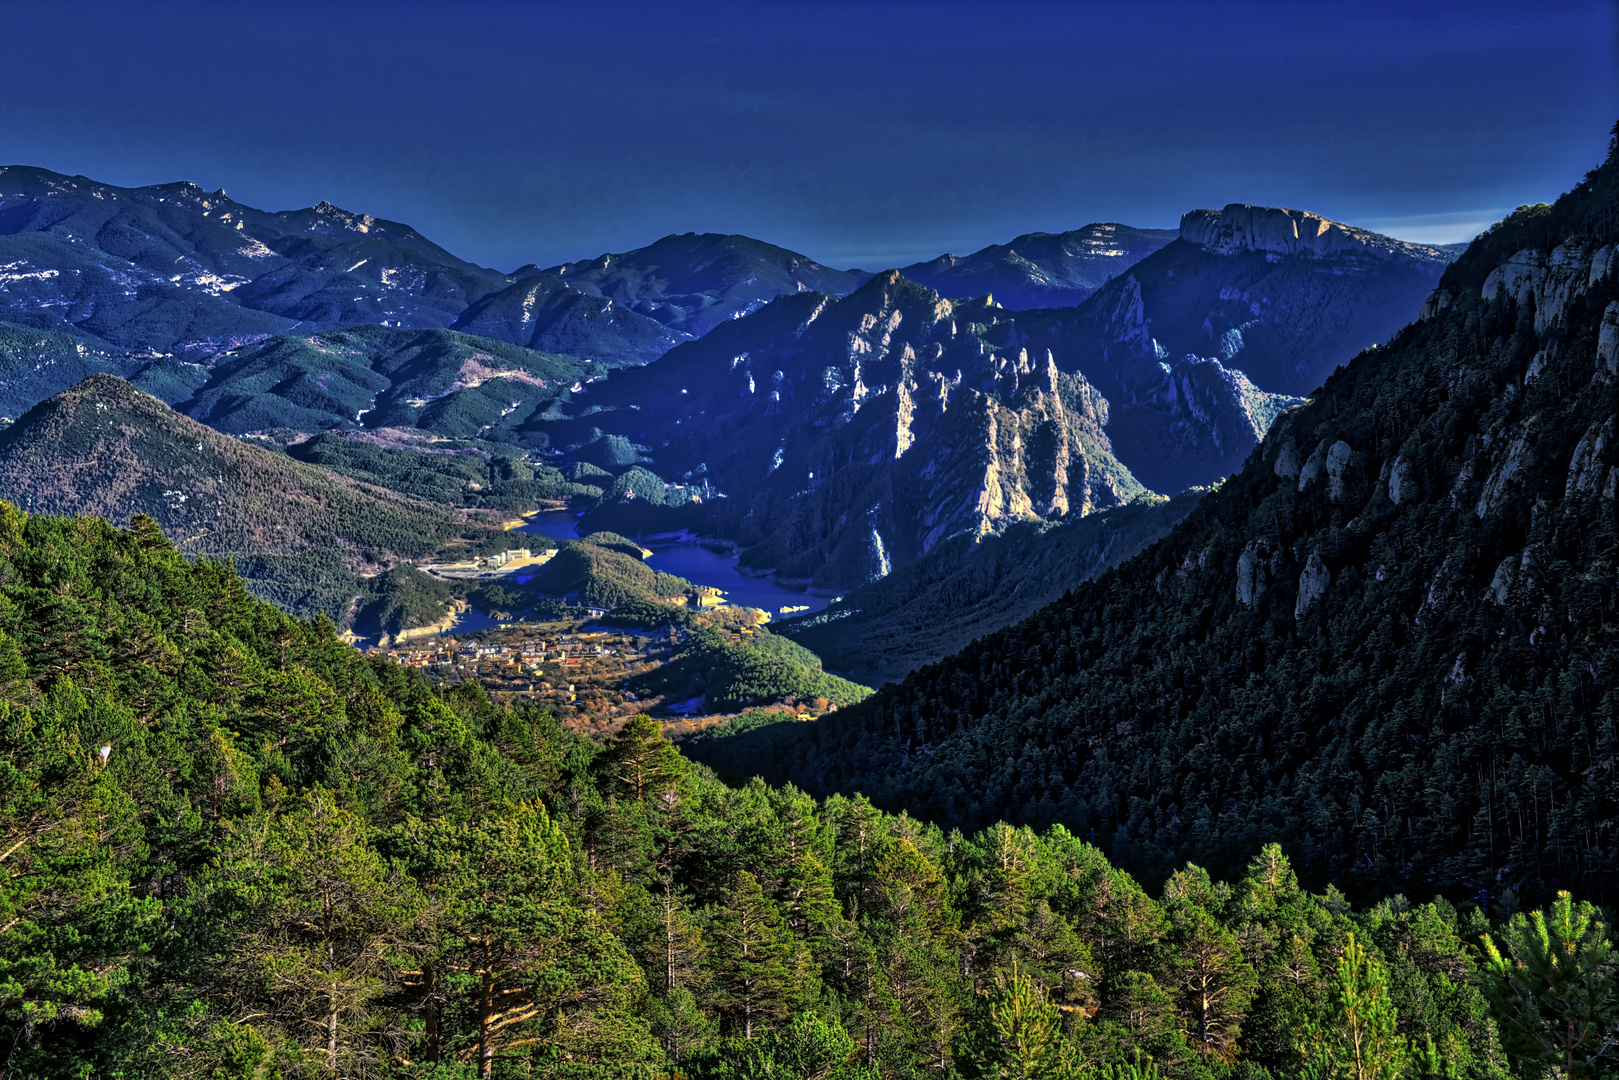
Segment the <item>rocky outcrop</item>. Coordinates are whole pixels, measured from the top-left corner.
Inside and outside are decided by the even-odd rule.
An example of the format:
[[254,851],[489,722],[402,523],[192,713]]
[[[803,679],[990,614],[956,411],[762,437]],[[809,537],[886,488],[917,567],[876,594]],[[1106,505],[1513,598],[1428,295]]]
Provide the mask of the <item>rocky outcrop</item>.
[[[1020,346],[1051,350],[1065,370],[1080,370],[1114,405],[1113,440],[1119,455],[1146,484],[1163,491],[1212,481],[1239,468],[1271,417],[1315,390],[1334,369],[1414,320],[1428,300],[1433,311],[1443,310],[1445,297],[1435,293],[1451,252],[1385,237],[1300,211],[1236,206],[1187,214],[1179,238],[1104,286],[1074,312],[1029,312],[1016,317]],[[1263,394],[1284,396],[1261,407],[1253,435],[1221,424],[1258,403]],[[1199,384],[1205,399],[1196,401],[1187,382]]]
[[1597,359],[1602,368],[1610,375],[1619,375],[1619,301],[1613,301],[1608,304],[1604,311],[1599,330],[1597,349]]
[[676,477],[705,460],[710,481],[725,494],[726,534],[746,547],[745,563],[833,589],[853,588],[883,568],[904,566],[951,537],[999,534],[1013,522],[1075,517],[1131,501],[1145,490],[1110,451],[1110,403],[1083,376],[1063,369],[1051,350],[1028,348],[1005,313],[988,300],[949,301],[890,270],[842,301],[813,294],[789,297],[718,329],[641,370],[614,377],[582,400],[625,409],[592,417],[591,423],[621,424],[623,435],[650,449],[653,470]]
[[1285,480],[1296,480],[1300,477],[1301,467],[1297,446],[1292,438],[1284,438],[1276,454],[1273,470],[1277,476]]
[[1596,248],[1586,243],[1574,241],[1558,245],[1549,252],[1527,249],[1515,253],[1488,274],[1482,288],[1482,296],[1487,302],[1508,294],[1521,306],[1534,304],[1536,333],[1544,333],[1554,323],[1563,318],[1571,301],[1602,279],[1614,265],[1614,250],[1612,246]]
[[1329,444],[1324,439],[1310,455],[1301,469],[1298,478],[1298,490],[1303,492],[1319,481],[1324,471],[1325,463],[1325,452]]
[[1591,426],[1578,442],[1571,457],[1564,497],[1592,494],[1601,489],[1609,468],[1604,456],[1614,441],[1618,417],[1610,416],[1605,421]]
[[1330,502],[1337,503],[1343,501],[1345,490],[1345,473],[1351,459],[1352,451],[1348,444],[1340,440],[1332,444],[1327,453],[1325,460],[1325,470],[1327,474],[1327,493]]
[[1244,549],[1237,562],[1235,595],[1238,603],[1250,608],[1254,606],[1269,586],[1272,574],[1272,568],[1267,546],[1260,542],[1251,541]]
[[1531,444],[1532,426],[1527,424],[1519,427],[1515,438],[1511,440],[1506,451],[1487,477],[1475,508],[1476,515],[1481,519],[1501,502],[1507,491],[1509,483],[1518,475],[1525,462],[1525,458]]
[[1393,462],[1387,482],[1387,494],[1393,504],[1398,505],[1403,501],[1414,497],[1418,494],[1412,462],[1401,455]]
[[1287,256],[1370,255],[1381,258],[1407,257],[1446,262],[1449,257],[1440,249],[1402,241],[1334,221],[1308,211],[1230,203],[1223,210],[1203,209],[1190,211],[1180,219],[1179,239],[1199,246],[1210,253],[1226,255],[1242,252],[1261,252]]
[[1303,615],[1325,594],[1330,583],[1331,575],[1318,553],[1312,552],[1308,559],[1299,579],[1297,600],[1295,606],[1295,617]]

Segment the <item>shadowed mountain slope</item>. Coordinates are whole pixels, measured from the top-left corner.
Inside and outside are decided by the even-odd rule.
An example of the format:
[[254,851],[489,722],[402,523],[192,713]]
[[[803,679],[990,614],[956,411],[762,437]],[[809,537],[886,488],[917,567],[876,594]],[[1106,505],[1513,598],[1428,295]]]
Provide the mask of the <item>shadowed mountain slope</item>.
[[759,771],[819,790],[856,790],[939,821],[967,825],[1003,815],[1092,833],[1126,864],[1157,875],[1189,858],[1216,869],[1238,865],[1256,842],[1282,840],[1312,877],[1364,891],[1442,891],[1451,896],[1575,887],[1607,902],[1619,895],[1619,806],[1610,776],[1619,761],[1619,318],[1619,151],[1553,207],[1523,208],[1477,241],[1447,272],[1420,320],[1333,374],[1310,403],[1284,416],[1241,470],[1149,551],[1019,623],[911,676],[861,706],[788,732],[756,760]]
[[1187,492],[1170,499],[1148,496],[1076,519],[1016,522],[998,536],[952,538],[922,557],[879,580],[850,591],[822,612],[774,625],[776,631],[813,649],[834,670],[868,686],[900,681],[912,670],[950,655],[980,637],[1017,622],[1156,541],[1196,506],[1202,492]]

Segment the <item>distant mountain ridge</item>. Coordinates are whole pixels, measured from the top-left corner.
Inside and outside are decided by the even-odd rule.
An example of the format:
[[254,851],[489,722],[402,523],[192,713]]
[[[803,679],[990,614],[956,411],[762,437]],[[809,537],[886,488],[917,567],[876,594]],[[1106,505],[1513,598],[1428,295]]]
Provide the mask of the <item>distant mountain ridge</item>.
[[1032,349],[1048,349],[1105,393],[1113,407],[1112,435],[1121,458],[1153,489],[1171,492],[1234,472],[1275,415],[1313,390],[1340,364],[1414,319],[1455,253],[1448,249],[1403,242],[1302,211],[1234,204],[1222,210],[1198,210],[1185,215],[1177,238],[1114,279],[1075,309],[1025,313],[1017,318],[1019,339]]
[[843,296],[862,286],[872,275],[862,270],[839,270],[825,266],[801,254],[745,236],[687,233],[669,235],[641,249],[553,266],[544,272],[563,278],[570,287],[615,301],[691,337],[700,337],[721,323],[750,313],[777,296],[811,291]]
[[1199,209],[1183,214],[1176,238],[1195,244],[1214,254],[1234,254],[1244,252],[1266,252],[1283,255],[1376,255],[1387,258],[1408,258],[1423,262],[1447,264],[1454,259],[1453,246],[1443,247],[1403,241],[1306,211],[1246,204],[1228,204],[1223,210]]
[[204,352],[308,323],[319,325],[370,323],[410,326],[445,326],[473,300],[505,285],[505,276],[453,256],[406,225],[345,211],[324,202],[310,209],[272,213],[251,208],[187,182],[127,189],[29,167],[0,167],[0,302],[8,320],[45,329],[73,328],[125,349]]
[[29,166],[0,166],[0,319],[36,329],[79,332],[113,350],[200,356],[286,331],[374,325],[422,329],[451,327],[547,352],[566,353],[615,365],[643,363],[742,311],[803,288],[848,292],[870,275],[828,268],[803,255],[745,237],[684,234],[620,255],[507,274],[460,259],[404,224],[345,210],[325,201],[307,209],[266,212],[187,182],[127,188]]
[[1005,244],[991,245],[963,258],[948,254],[901,268],[903,276],[953,298],[990,294],[1003,307],[1014,310],[1076,307],[1104,284],[1178,237],[1176,230],[1144,229],[1113,223],[1096,223],[1058,234],[1039,232],[1022,235]]

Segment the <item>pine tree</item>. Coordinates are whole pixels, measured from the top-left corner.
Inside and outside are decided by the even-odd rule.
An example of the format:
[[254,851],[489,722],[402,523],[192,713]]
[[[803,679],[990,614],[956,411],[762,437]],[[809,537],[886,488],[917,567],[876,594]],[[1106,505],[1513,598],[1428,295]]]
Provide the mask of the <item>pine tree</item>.
[[610,741],[598,761],[598,768],[614,789],[635,802],[641,802],[651,794],[675,783],[686,770],[686,762],[677,749],[663,737],[661,726],[647,714],[636,714],[625,721],[621,729]]
[[381,1064],[403,1036],[379,1008],[380,999],[399,984],[413,925],[426,904],[410,879],[371,850],[364,823],[317,792],[304,811],[282,816],[271,833],[262,822],[239,835],[210,884],[209,909],[231,925],[228,961],[237,997],[248,1011],[261,1011],[278,1027],[280,1037],[316,1056],[328,1076]]
[[[564,836],[541,806],[528,806],[472,824],[428,823],[414,830],[412,841],[422,846],[429,894],[438,906],[438,946],[450,992],[450,1014],[466,1018],[462,1027],[446,1033],[445,1042],[485,1080],[493,1075],[496,1058],[535,1052],[572,1052],[596,1059],[644,1053],[634,1030],[619,1030],[615,1012],[644,988],[641,973],[620,943],[588,906]],[[614,1021],[592,1036],[593,1029],[607,1020]],[[569,1030],[583,1041],[568,1044]]]
[[1014,963],[1010,970],[998,973],[981,1006],[981,1026],[965,1061],[968,1075],[986,1080],[1056,1080],[1065,1073],[1060,1011],[1047,1000],[1042,990]]
[[1191,1043],[1202,1051],[1228,1060],[1235,1053],[1236,1043],[1256,982],[1254,972],[1244,959],[1233,935],[1202,907],[1190,902],[1171,909],[1172,926],[1164,974],[1166,986],[1174,997]]
[[788,1019],[800,1001],[812,995],[807,961],[753,875],[741,871],[734,886],[727,891],[721,904],[710,913],[709,934],[711,939],[710,968],[711,975],[710,1002],[746,1041]]
[[1350,933],[1340,955],[1325,1018],[1317,1023],[1305,1026],[1303,1055],[1309,1075],[1354,1080],[1392,1080],[1399,1076],[1407,1058],[1406,1040],[1397,1033],[1398,1016],[1390,997],[1386,967]]
[[1559,892],[1550,910],[1515,914],[1502,932],[1499,947],[1490,934],[1483,935],[1485,991],[1505,1027],[1508,1047],[1527,1059],[1562,1068],[1567,1077],[1590,1075],[1598,1068],[1591,1061],[1612,1041],[1619,1018],[1619,983],[1605,926],[1593,904],[1574,901],[1567,891]]

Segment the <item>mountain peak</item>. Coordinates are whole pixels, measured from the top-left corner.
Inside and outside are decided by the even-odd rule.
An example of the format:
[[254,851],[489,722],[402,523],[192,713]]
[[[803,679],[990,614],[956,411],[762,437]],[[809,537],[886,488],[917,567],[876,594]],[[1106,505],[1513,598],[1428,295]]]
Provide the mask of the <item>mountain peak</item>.
[[1301,210],[1245,204],[1228,204],[1223,210],[1201,209],[1188,212],[1181,218],[1179,238],[1217,255],[1251,252],[1322,257],[1331,255],[1366,254],[1387,258],[1403,256],[1424,261],[1449,262],[1449,255],[1439,248],[1402,241]]

